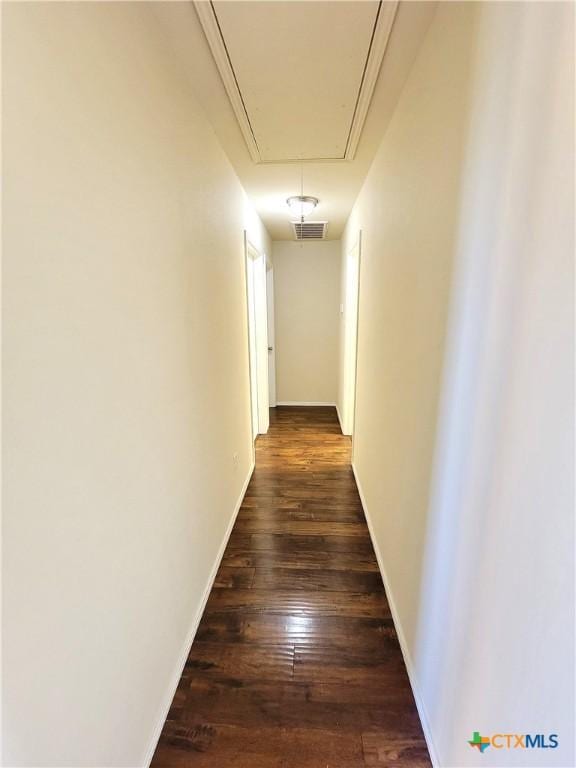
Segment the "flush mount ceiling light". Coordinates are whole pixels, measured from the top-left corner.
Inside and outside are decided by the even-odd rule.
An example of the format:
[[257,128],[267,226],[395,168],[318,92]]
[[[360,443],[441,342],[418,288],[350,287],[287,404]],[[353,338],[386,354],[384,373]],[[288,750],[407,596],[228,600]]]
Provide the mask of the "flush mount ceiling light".
[[301,221],[315,209],[319,202],[318,198],[309,196],[299,195],[290,197],[286,201],[286,202],[293,214],[301,220]]

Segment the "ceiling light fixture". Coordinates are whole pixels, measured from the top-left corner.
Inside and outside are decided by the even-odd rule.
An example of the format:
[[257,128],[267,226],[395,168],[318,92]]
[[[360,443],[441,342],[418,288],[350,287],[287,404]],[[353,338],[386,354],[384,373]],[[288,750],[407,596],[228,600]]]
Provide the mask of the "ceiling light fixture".
[[315,209],[319,202],[318,198],[309,196],[299,195],[290,197],[286,201],[286,202],[293,214],[301,220],[301,221]]

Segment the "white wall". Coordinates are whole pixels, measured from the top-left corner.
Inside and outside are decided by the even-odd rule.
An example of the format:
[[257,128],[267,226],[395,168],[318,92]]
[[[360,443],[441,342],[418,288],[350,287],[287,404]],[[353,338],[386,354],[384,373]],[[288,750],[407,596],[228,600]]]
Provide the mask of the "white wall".
[[[344,253],[363,230],[355,466],[430,745],[441,766],[574,766],[573,375],[573,28],[573,6],[566,3],[445,3],[439,8],[346,229]],[[495,750],[480,754],[466,743],[475,729],[483,733],[557,733],[561,746],[556,750]]]
[[303,243],[277,240],[273,245],[276,367],[276,391],[278,404],[295,402],[335,404],[337,395],[338,377],[340,280],[340,241],[326,241]]
[[144,764],[172,694],[210,576],[251,466],[243,229],[248,227],[250,239],[269,253],[268,239],[168,50],[146,3],[3,3],[4,402],[3,635],[4,764],[12,766],[134,766]]

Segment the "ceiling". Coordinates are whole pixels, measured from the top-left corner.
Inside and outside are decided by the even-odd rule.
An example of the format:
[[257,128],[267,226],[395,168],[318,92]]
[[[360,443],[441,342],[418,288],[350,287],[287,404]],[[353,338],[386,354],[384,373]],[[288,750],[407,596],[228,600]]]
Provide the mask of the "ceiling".
[[374,0],[206,0],[195,3],[154,3],[154,11],[167,32],[170,43],[184,65],[191,84],[242,183],[274,241],[294,238],[286,198],[300,193],[302,181],[304,194],[316,196],[321,202],[307,220],[328,220],[328,239],[338,239],[390,119],[407,76],[435,10],[435,2],[381,2]]

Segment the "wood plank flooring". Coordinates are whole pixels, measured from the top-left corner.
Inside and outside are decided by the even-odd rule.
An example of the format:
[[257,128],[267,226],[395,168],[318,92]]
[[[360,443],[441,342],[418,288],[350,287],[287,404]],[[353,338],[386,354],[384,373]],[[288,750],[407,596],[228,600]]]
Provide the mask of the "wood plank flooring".
[[421,768],[431,766],[350,464],[350,440],[342,435],[334,408],[272,408],[269,434],[258,438],[256,469],[249,485],[152,762],[153,768],[356,768],[367,766]]

